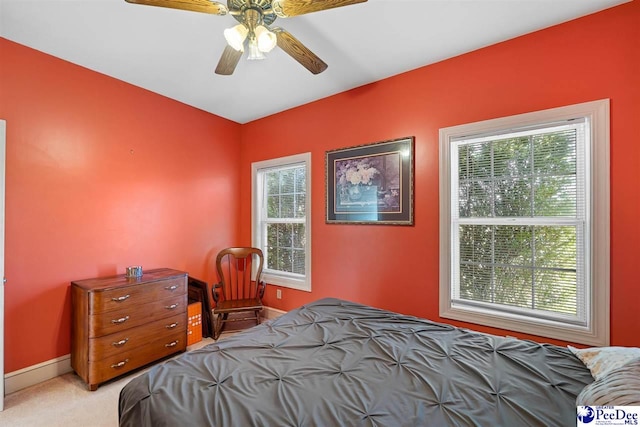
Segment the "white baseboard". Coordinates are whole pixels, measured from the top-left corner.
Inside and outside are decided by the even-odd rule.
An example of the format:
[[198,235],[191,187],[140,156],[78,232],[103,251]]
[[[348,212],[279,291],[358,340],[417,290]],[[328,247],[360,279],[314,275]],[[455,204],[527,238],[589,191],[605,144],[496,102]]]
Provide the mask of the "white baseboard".
[[269,320],[277,318],[286,313],[286,311],[284,311],[270,307],[265,306],[263,309],[263,318],[267,320]]
[[[70,355],[66,355],[9,373],[5,374],[5,394],[9,394],[67,373],[72,371],[70,363]],[[268,320],[276,318],[287,312],[269,307],[263,307],[263,317]]]
[[5,394],[9,394],[25,388],[48,380],[72,371],[70,363],[70,355],[63,356],[12,372],[5,375]]

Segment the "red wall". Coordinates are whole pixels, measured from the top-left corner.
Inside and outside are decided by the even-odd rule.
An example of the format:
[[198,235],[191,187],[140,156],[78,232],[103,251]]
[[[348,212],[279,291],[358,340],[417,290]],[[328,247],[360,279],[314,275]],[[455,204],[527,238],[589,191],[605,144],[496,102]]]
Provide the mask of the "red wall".
[[[283,289],[282,301],[275,298],[275,287],[268,287],[266,304],[287,310],[321,297],[334,296],[446,322],[438,317],[439,243],[438,129],[444,127],[605,98],[611,98],[611,305],[612,345],[640,345],[640,319],[637,315],[640,287],[636,258],[640,235],[638,185],[640,181],[640,133],[637,129],[640,110],[640,2],[636,1],[609,10],[425,67],[247,124],[242,127],[242,187],[249,186],[251,162],[308,151],[312,152],[312,270],[312,293]],[[401,137],[415,135],[415,226],[325,225],[325,151]],[[242,241],[250,243],[250,197],[246,195],[241,199]],[[472,328],[498,333],[506,332],[466,324]],[[519,336],[558,343],[552,340],[515,334]]]
[[211,257],[220,249],[236,243],[238,233],[239,135],[240,125],[0,38],[0,118],[7,120],[6,175],[6,229],[5,262],[6,288],[5,371],[9,372],[67,354],[70,350],[70,303],[69,284],[71,280],[124,273],[126,265],[140,264],[145,269],[169,267],[186,271],[196,277],[212,281]]

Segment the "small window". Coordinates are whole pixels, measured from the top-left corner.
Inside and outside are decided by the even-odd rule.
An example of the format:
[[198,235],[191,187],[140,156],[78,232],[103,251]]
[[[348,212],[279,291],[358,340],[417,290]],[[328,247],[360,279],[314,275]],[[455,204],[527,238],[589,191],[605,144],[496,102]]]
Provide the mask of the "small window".
[[609,228],[608,100],[578,105],[449,128],[441,129],[441,279],[440,290],[441,316],[500,328],[593,345],[608,345],[609,339]]
[[307,291],[311,291],[310,214],[311,210],[310,161],[310,153],[253,163],[252,168],[253,183],[252,190],[253,202],[252,222],[253,246],[261,248],[265,258],[264,279],[268,283]]

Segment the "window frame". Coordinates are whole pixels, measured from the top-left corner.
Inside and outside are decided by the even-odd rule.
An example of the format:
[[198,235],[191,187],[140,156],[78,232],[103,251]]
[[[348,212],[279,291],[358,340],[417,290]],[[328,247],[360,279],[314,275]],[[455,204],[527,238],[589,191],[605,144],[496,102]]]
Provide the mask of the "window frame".
[[[609,99],[584,103],[455,126],[440,129],[440,260],[439,311],[440,317],[572,342],[600,346],[609,345],[610,339],[610,227],[609,142],[610,136],[609,113]],[[587,312],[586,325],[576,325],[554,320],[529,317],[523,314],[506,313],[481,307],[456,305],[451,298],[453,285],[452,244],[453,240],[451,203],[452,195],[451,161],[451,145],[453,141],[480,135],[501,134],[516,130],[584,117],[588,119],[587,131],[591,137],[586,157],[587,167],[590,172],[586,179],[591,187],[591,193],[587,195],[587,207],[590,219],[589,228],[584,231],[590,235],[591,245],[587,249],[587,272],[590,277],[588,298],[585,302]]]
[[264,183],[263,177],[265,172],[276,169],[281,169],[304,164],[306,171],[306,180],[305,215],[304,220],[293,219],[285,222],[305,223],[305,275],[300,275],[277,270],[268,269],[268,261],[265,255],[265,265],[263,269],[263,280],[269,284],[305,291],[311,292],[311,203],[311,152],[299,154],[256,162],[252,162],[252,179],[251,183],[252,203],[252,246],[263,249],[265,243],[263,237],[263,225],[269,223],[274,223],[274,221],[269,221],[262,217],[265,210]]

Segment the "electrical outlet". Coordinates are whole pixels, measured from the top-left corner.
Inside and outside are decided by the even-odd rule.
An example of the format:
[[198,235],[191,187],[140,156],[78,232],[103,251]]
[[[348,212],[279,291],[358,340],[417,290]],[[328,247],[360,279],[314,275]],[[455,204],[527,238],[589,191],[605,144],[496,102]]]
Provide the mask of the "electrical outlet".
[[281,289],[277,289],[276,292],[276,298],[278,299],[282,299],[282,293]]

